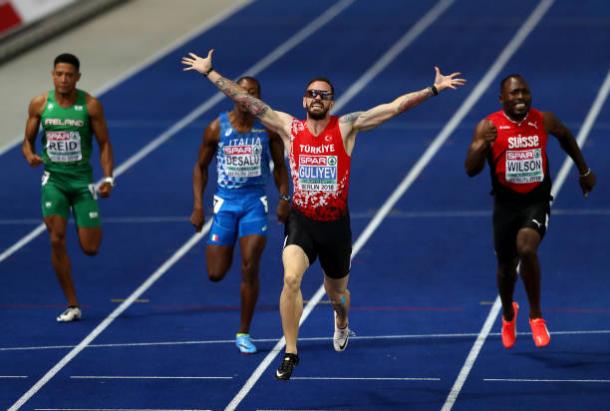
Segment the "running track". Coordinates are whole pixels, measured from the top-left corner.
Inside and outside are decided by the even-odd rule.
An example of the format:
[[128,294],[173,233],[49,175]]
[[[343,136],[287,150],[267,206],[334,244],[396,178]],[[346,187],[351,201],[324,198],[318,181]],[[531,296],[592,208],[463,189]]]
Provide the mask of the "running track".
[[[68,239],[77,287],[86,318],[79,323],[58,325],[53,320],[64,304],[49,262],[48,240],[43,232],[16,244],[39,226],[39,170],[29,170],[16,147],[1,156],[0,253],[0,408],[58,410],[145,409],[342,410],[605,409],[609,401],[610,291],[606,268],[610,201],[608,189],[608,78],[610,71],[610,4],[604,1],[518,1],[518,5],[496,2],[492,10],[484,0],[425,2],[376,1],[294,2],[267,0],[248,5],[100,96],[106,111],[115,152],[117,186],[110,201],[101,201],[105,237],[101,252],[94,260],[80,255],[73,231]],[[238,323],[238,264],[221,284],[208,283],[204,273],[203,244],[188,222],[192,200],[190,174],[204,126],[221,111],[232,107],[206,80],[180,70],[179,58],[189,51],[203,52],[216,47],[215,66],[225,75],[255,74],[262,82],[264,99],[277,109],[302,116],[300,96],[307,79],[322,73],[334,80],[340,113],[365,109],[431,83],[435,64],[445,72],[461,70],[469,86],[443,95],[359,137],[354,156],[350,200],[355,246],[350,286],[354,302],[350,323],[358,335],[342,355],[331,349],[332,312],[319,291],[322,276],[317,264],[305,275],[302,294],[309,302],[300,335],[301,364],[288,384],[280,384],[272,378],[282,344],[277,303],[282,283],[280,255],[283,227],[272,223],[263,263],[261,293],[252,331],[262,352],[253,356],[238,355],[231,341]],[[555,181],[556,200],[548,234],[540,251],[543,274],[543,310],[552,334],[551,346],[538,351],[527,332],[526,309],[521,313],[517,346],[507,353],[499,341],[493,253],[491,242],[489,179],[486,171],[473,180],[463,173],[463,159],[474,126],[481,117],[497,109],[498,79],[511,72],[521,72],[529,80],[537,107],[555,112],[581,139],[584,154],[598,176],[598,187],[586,201],[580,196],[574,167]],[[552,139],[550,153],[552,176],[558,176],[565,156]],[[516,299],[527,306],[522,284],[517,285]]]

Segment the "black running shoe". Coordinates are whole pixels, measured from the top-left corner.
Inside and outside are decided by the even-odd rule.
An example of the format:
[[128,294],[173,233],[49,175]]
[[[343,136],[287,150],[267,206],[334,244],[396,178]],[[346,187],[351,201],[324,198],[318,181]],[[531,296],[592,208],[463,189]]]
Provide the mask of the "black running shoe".
[[276,379],[281,380],[289,380],[293,371],[294,367],[298,365],[299,361],[298,354],[285,353],[284,357],[279,367],[276,372]]

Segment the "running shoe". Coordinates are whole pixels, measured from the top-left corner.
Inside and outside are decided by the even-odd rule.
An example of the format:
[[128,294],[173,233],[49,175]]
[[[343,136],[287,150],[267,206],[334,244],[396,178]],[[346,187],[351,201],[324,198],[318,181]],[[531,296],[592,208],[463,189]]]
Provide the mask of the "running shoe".
[[542,318],[537,318],[531,319],[529,321],[532,332],[532,337],[535,343],[536,347],[540,348],[549,345],[550,341],[550,335],[546,326],[545,320]]
[[343,328],[339,328],[336,324],[337,314],[333,310],[334,316],[334,325],[333,346],[335,351],[340,352],[344,351],[348,345],[349,337],[355,335],[349,328],[348,324]]
[[518,303],[514,302],[512,303],[514,312],[513,319],[510,321],[506,321],[502,315],[502,333],[501,331],[502,342],[505,348],[508,349],[512,348],[515,343],[516,339],[516,322],[519,309]]
[[56,319],[57,322],[70,322],[75,321],[81,319],[82,314],[80,308],[76,306],[69,306],[66,310],[59,315]]
[[289,380],[293,371],[294,367],[298,365],[299,361],[299,354],[285,353],[282,361],[279,367],[276,372],[276,379],[281,380],[285,380],[285,381]]
[[236,339],[235,343],[237,348],[239,349],[241,353],[248,354],[252,354],[257,352],[257,348],[253,343],[249,334],[243,333],[236,333]]

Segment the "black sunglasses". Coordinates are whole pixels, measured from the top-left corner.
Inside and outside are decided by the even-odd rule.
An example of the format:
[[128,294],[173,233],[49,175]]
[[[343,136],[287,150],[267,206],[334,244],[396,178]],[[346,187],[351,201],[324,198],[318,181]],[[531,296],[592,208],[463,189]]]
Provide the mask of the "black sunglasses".
[[328,91],[311,89],[312,90],[306,90],[305,95],[305,97],[311,98],[315,98],[319,96],[322,100],[332,100],[333,96],[332,92]]

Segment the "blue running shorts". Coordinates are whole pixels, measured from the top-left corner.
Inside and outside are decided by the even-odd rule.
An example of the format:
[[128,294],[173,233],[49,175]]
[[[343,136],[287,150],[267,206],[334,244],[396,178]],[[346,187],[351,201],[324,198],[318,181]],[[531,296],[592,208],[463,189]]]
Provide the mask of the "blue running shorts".
[[218,195],[214,195],[214,216],[207,243],[210,245],[221,245],[230,246],[234,245],[237,238],[252,235],[258,235],[266,237],[268,225],[268,204],[267,197],[259,192],[242,193],[238,196],[232,196],[223,198]]

